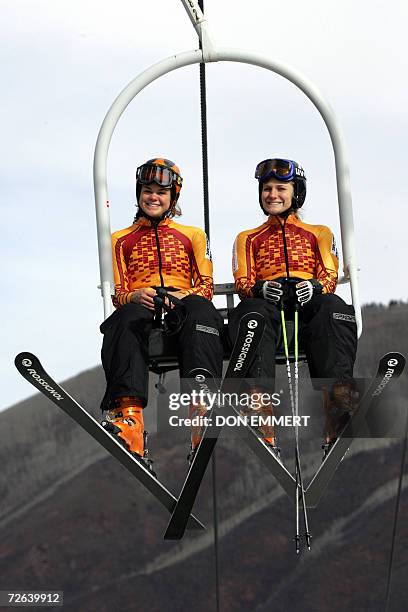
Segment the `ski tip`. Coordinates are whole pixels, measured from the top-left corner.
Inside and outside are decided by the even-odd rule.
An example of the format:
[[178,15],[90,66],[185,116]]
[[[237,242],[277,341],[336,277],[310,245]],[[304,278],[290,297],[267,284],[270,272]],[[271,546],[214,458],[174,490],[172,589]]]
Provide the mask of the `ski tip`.
[[403,372],[405,368],[406,362],[406,358],[402,353],[398,352],[390,352],[383,355],[379,361],[378,369],[376,377],[383,376],[387,378],[398,378]]
[[384,356],[384,358],[390,358],[394,357],[397,358],[401,358],[404,360],[406,359],[405,355],[402,353],[398,351],[393,351],[386,353]]
[[14,362],[15,366],[19,369],[22,366],[27,367],[31,367],[33,364],[34,360],[37,360],[35,356],[32,353],[25,351],[16,355]]
[[37,358],[30,352],[26,351],[20,352],[22,353],[17,354],[14,360],[15,365],[20,364],[22,363],[28,367],[29,367],[29,363],[25,364],[22,362],[27,361],[32,361]]
[[385,365],[391,368],[395,368],[397,372],[402,372],[406,364],[406,356],[399,352],[389,352],[384,355],[381,360],[382,367],[386,366]]

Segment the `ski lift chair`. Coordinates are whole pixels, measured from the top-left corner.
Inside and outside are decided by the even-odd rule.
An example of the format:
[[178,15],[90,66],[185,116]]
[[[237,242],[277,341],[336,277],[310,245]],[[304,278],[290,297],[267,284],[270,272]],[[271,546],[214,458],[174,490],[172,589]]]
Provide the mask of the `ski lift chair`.
[[[149,338],[149,370],[159,375],[158,390],[163,389],[164,380],[166,373],[175,370],[179,368],[177,353],[177,342],[174,336],[169,336],[165,334],[161,328],[153,328]],[[236,292],[234,283],[214,284],[214,295],[226,297],[226,307],[216,308],[224,320],[224,331],[221,335],[224,351],[224,360],[229,360],[231,353],[231,346],[228,333],[228,324],[229,314],[234,307],[234,296]],[[290,360],[294,359],[294,322],[289,319],[286,323],[287,330]],[[276,359],[276,364],[282,364],[286,362],[283,343],[283,336],[281,332],[277,342]],[[300,350],[298,359],[305,362],[306,358],[304,351]]]
[[[338,282],[350,282],[352,300],[355,311],[358,337],[361,335],[362,325],[361,308],[358,291],[358,281],[354,242],[354,228],[349,173],[343,138],[331,107],[313,84],[287,65],[246,50],[215,47],[208,32],[205,18],[196,2],[192,0],[181,0],[200,39],[200,49],[177,54],[165,59],[150,67],[130,82],[122,91],[113,103],[102,124],[96,144],[94,160],[94,181],[101,288],[105,319],[112,313],[113,273],[111,246],[111,235],[107,181],[107,159],[110,142],[115,128],[125,109],[141,90],[154,81],[172,71],[189,65],[209,62],[230,61],[258,66],[279,74],[290,81],[305,93],[320,113],[328,129],[331,139],[334,153],[343,257],[344,277]],[[167,372],[178,368],[174,339],[165,337],[162,330],[153,330],[150,341],[149,353],[151,370],[162,376]],[[226,320],[233,305],[234,284],[223,284],[215,286],[215,295],[226,295],[227,307],[219,310]],[[281,364],[284,360],[281,342],[277,352],[277,362]],[[229,356],[230,348],[226,340],[228,336],[224,333],[225,357]],[[289,339],[293,340],[293,327],[288,320]]]

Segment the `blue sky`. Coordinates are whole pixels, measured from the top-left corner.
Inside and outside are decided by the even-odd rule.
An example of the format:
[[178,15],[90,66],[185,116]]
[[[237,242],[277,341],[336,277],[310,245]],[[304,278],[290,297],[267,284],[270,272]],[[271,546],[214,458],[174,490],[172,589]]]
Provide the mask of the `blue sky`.
[[[14,356],[23,349],[35,352],[58,381],[98,364],[101,339],[98,328],[102,319],[92,179],[93,150],[100,125],[112,101],[129,81],[146,68],[172,54],[197,48],[197,38],[180,1],[158,0],[152,3],[123,0],[102,6],[95,1],[2,0],[2,95],[1,202],[3,226],[0,248],[3,265],[1,366],[3,389],[0,410],[30,395],[32,390],[13,367]],[[313,81],[333,106],[345,136],[350,162],[362,303],[407,298],[402,262],[406,260],[405,206],[407,199],[405,175],[408,94],[403,70],[407,54],[405,29],[408,8],[405,2],[312,0],[307,3],[296,0],[285,4],[263,0],[251,2],[206,0],[205,7],[213,37],[219,46],[245,48],[288,63]],[[262,223],[253,173],[257,161],[272,156],[293,157],[304,166],[308,179],[308,194],[303,214],[306,222],[327,224],[339,235],[333,156],[327,130],[311,103],[291,84],[267,71],[246,65],[221,63],[207,65],[211,218],[211,241],[217,282],[231,281],[231,246],[238,231]],[[112,230],[130,225],[134,209],[134,169],[141,162],[158,154],[174,159],[183,170],[184,184],[180,202],[185,224],[203,225],[202,208],[198,65],[168,74],[144,90],[132,103],[120,121],[111,143],[108,164]],[[340,294],[348,298],[348,290],[342,288]]]

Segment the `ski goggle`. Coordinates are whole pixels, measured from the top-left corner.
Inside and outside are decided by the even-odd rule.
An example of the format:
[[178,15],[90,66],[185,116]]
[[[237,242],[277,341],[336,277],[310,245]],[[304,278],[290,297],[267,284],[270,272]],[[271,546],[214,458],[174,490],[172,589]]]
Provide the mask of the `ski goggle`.
[[255,172],[255,178],[261,181],[264,181],[270,177],[285,181],[292,181],[297,173],[298,175],[296,165],[291,160],[281,159],[267,159],[260,162],[257,166]]
[[162,187],[170,187],[174,184],[181,185],[182,181],[182,178],[170,169],[162,166],[147,164],[145,164],[137,168],[136,175],[136,179],[142,184],[149,184],[153,182]]

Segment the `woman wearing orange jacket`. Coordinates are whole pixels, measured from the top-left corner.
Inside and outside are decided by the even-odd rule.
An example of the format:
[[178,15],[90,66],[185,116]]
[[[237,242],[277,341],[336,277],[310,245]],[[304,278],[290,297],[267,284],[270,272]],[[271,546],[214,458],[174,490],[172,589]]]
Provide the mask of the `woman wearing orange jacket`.
[[[338,256],[333,234],[327,226],[307,224],[300,219],[299,211],[306,198],[306,178],[304,170],[295,161],[275,158],[264,160],[257,165],[255,174],[259,187],[259,203],[267,219],[261,226],[239,233],[234,244],[233,269],[236,287],[241,301],[232,314],[230,322],[231,337],[235,337],[240,317],[247,312],[257,310],[263,314],[267,323],[262,343],[248,376],[256,378],[260,387],[269,389],[275,376],[275,351],[280,329],[280,310],[282,305],[289,314],[297,306],[300,314],[300,339],[305,349],[311,377],[315,379],[331,379],[319,384],[324,390],[326,412],[329,416],[326,422],[326,452],[354,407],[356,397],[353,370],[357,345],[357,337],[354,309],[335,294],[338,275]],[[275,445],[273,432],[269,437],[269,443]]]
[[[211,302],[213,291],[212,262],[207,237],[201,229],[179,224],[173,218],[181,214],[177,204],[182,184],[181,170],[172,162],[164,158],[154,158],[137,168],[136,179],[137,213],[132,225],[113,234],[112,240],[115,293],[113,300],[116,310],[100,327],[104,337],[102,351],[102,361],[108,385],[101,406],[107,413],[102,425],[115,436],[141,461],[150,467],[145,445],[143,410],[148,400],[148,341],[157,305],[162,300],[169,311],[167,322],[177,336],[181,377],[186,377],[193,368],[206,368],[216,377],[221,376],[223,352],[220,337],[223,320]],[[200,439],[195,433],[192,437],[192,452],[196,447]]]

